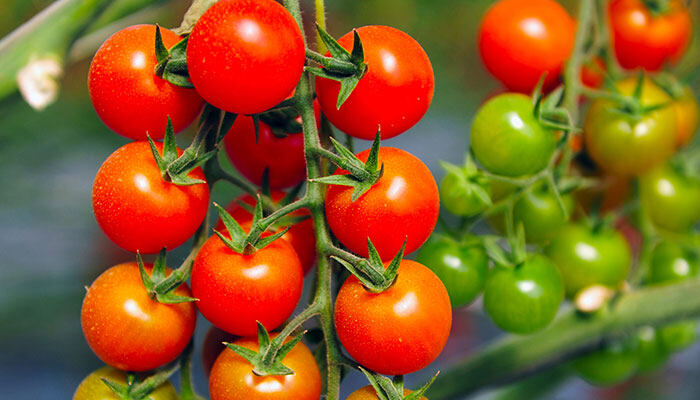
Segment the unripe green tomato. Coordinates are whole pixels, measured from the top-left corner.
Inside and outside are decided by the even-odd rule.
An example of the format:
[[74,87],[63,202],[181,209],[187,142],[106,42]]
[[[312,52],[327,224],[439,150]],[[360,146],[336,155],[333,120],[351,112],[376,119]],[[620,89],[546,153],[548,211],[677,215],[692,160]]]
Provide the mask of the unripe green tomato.
[[474,301],[482,290],[488,271],[489,258],[483,247],[479,244],[470,244],[458,243],[453,239],[446,236],[433,236],[422,248],[417,257],[417,261],[431,269],[440,279],[446,287],[452,307],[461,307]]
[[631,252],[624,236],[612,228],[602,227],[598,229],[593,229],[581,224],[569,224],[559,231],[545,250],[547,254],[560,271],[566,287],[566,293],[568,297],[574,297],[579,290],[592,285],[598,284],[614,288],[623,282],[627,275],[631,262]]
[[517,177],[535,174],[546,167],[555,149],[557,139],[553,131],[543,126],[534,115],[534,108],[531,98],[522,94],[506,93],[494,97],[487,102],[478,110],[472,125],[470,140],[472,149],[475,156],[485,169],[495,174],[513,177]]
[[600,349],[574,360],[572,364],[579,376],[590,384],[598,386],[606,386],[616,384],[624,381],[631,377],[636,371],[639,363],[638,346],[638,342],[634,339],[628,339],[626,340],[613,342]]
[[668,360],[670,353],[663,345],[656,329],[650,326],[644,326],[638,330],[636,335],[638,342],[638,371],[642,373],[649,372],[656,370]]
[[[89,374],[79,385],[73,397],[73,400],[121,400],[100,378],[105,378],[117,383],[124,385],[126,384],[126,373],[111,367],[105,366]],[[167,381],[144,398],[144,400],[178,400],[179,396],[171,383]]]
[[664,241],[657,244],[652,251],[649,269],[648,283],[652,284],[671,283],[681,281],[698,275],[700,268],[700,261],[696,255],[676,243],[668,241]]
[[687,348],[693,344],[697,339],[697,333],[698,323],[695,321],[680,321],[658,328],[657,330],[661,343],[666,350],[670,352],[676,352]]
[[655,225],[663,229],[675,232],[686,232],[700,221],[700,180],[692,177],[683,175],[667,164],[664,164],[652,170],[640,178],[640,197],[643,209]]
[[555,316],[564,296],[564,286],[558,271],[551,261],[542,255],[532,255],[523,263],[514,267],[497,266],[490,273],[484,289],[484,308],[495,324],[507,332],[526,334],[538,331],[547,326]]
[[452,214],[460,216],[472,216],[480,213],[487,209],[489,204],[476,194],[472,188],[473,185],[479,185],[487,194],[489,190],[488,180],[482,179],[482,181],[472,182],[468,181],[465,177],[452,172],[448,172],[441,182],[439,187],[440,199],[445,208]]

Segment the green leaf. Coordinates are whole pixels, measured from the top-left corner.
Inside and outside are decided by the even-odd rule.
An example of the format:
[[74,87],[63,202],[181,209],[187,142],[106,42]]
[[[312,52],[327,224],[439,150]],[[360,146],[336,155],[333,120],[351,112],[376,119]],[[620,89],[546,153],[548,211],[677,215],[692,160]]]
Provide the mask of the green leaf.
[[331,55],[335,58],[345,61],[351,61],[352,59],[351,54],[344,48],[330,35],[317,23],[316,26],[319,36],[325,45]]
[[273,242],[282,236],[287,233],[290,228],[288,227],[283,230],[272,235],[268,236],[265,237],[258,240],[257,241],[254,246],[259,250],[265,247]]
[[483,241],[484,248],[491,259],[497,264],[504,266],[508,266],[512,264],[507,258],[503,249],[498,243],[498,239],[491,237],[486,237]]

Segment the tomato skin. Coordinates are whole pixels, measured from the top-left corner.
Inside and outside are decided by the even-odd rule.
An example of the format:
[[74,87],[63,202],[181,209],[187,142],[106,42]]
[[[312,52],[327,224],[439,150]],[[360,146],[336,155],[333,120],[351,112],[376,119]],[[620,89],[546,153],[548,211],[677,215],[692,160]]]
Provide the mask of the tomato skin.
[[291,315],[301,295],[303,282],[303,275],[300,261],[293,248],[285,240],[276,240],[268,246],[249,255],[237,253],[226,246],[217,235],[212,235],[199,250],[194,262],[191,280],[193,295],[198,299],[197,306],[202,315],[213,324],[227,332],[240,336],[251,336],[257,333],[257,320],[269,330],[275,329]]
[[[211,400],[235,400],[239,399],[252,400],[316,400],[320,398],[321,392],[321,379],[320,372],[313,355],[303,342],[299,342],[282,360],[282,364],[293,370],[295,374],[280,376],[258,376],[254,374],[252,365],[232,350],[227,348],[220,354],[213,366],[209,380],[209,387]],[[255,351],[259,349],[257,339],[249,338],[242,338],[233,343]],[[277,337],[273,333],[272,338]]]
[[305,60],[304,39],[298,26],[291,14],[281,5],[271,0],[222,0],[210,7],[196,23],[189,38],[187,49],[187,62],[191,80],[199,94],[208,102],[217,107],[234,113],[249,114],[259,113],[273,107],[285,99],[296,86],[301,76]]
[[[171,119],[175,132],[179,132],[191,124],[200,112],[203,101],[195,90],[179,87],[155,75],[155,67],[157,63],[155,52],[155,35],[156,27],[152,25],[135,25],[120,30],[105,41],[98,50],[91,63],[88,78],[88,88],[93,105],[99,117],[110,129],[123,136],[136,140],[145,140],[147,133],[154,140],[163,139],[166,130],[167,116]],[[169,48],[178,43],[182,38],[170,30],[161,27],[161,33],[164,45]]]
[[626,380],[634,374],[638,366],[639,360],[638,351],[638,344],[636,340],[625,340],[627,341],[615,342],[607,345],[603,349],[595,351],[575,360],[572,365],[581,378],[593,385],[600,386],[606,386],[615,384]]
[[[105,378],[111,381],[125,385],[126,383],[126,373],[107,366],[105,366],[91,373],[81,382],[73,396],[73,400],[119,400],[119,398],[100,378]],[[177,392],[171,383],[167,381],[145,397],[145,400],[179,400]]]
[[[356,138],[372,140],[381,126],[381,139],[387,139],[401,134],[417,123],[427,111],[432,101],[434,90],[434,74],[429,58],[419,43],[407,34],[393,27],[373,25],[355,29],[362,41],[367,71],[350,96],[338,110],[337,101],[340,85],[337,81],[316,77],[316,90],[323,113],[333,125],[342,131]],[[342,46],[351,52],[354,39],[353,33],[349,32],[337,40]]]
[[484,291],[484,308],[495,324],[505,331],[520,334],[529,334],[544,328],[552,321],[564,297],[564,287],[562,279],[553,263],[542,255],[533,255],[522,264],[514,267],[495,266],[487,279]]
[[606,66],[604,62],[601,58],[597,56],[588,62],[583,64],[581,70],[581,80],[582,84],[590,88],[601,88],[605,82]]
[[640,178],[640,195],[643,211],[647,213],[653,224],[660,228],[675,232],[685,232],[692,228],[700,219],[700,180],[680,173],[668,165],[661,165]]
[[[383,147],[379,150],[379,165],[384,164],[384,173],[375,185],[354,202],[351,201],[353,188],[339,185],[329,185],[325,198],[325,210],[329,227],[338,240],[350,250],[364,257],[368,256],[367,237],[371,239],[383,260],[389,260],[397,254],[406,239],[405,255],[411,253],[423,244],[432,232],[437,220],[439,209],[439,197],[437,185],[432,175],[423,162],[409,153],[397,148]],[[356,155],[365,162],[369,154],[369,149]],[[337,174],[348,172],[337,170]]]
[[[171,250],[184,243],[194,234],[206,215],[209,203],[209,189],[207,184],[180,186],[164,181],[154,159],[148,142],[140,141],[126,144],[118,149],[107,158],[98,171],[93,185],[92,198],[93,211],[98,224],[109,238],[118,245],[128,251],[146,253],[157,253],[164,247]],[[188,176],[197,179],[205,179],[201,168],[196,168]],[[163,147],[162,143],[155,143],[156,147],[162,155]]]
[[614,0],[609,3],[609,19],[613,45],[616,56],[621,66],[627,69],[632,69],[640,67],[648,71],[658,71],[668,62],[675,63],[682,57],[690,42],[692,31],[691,17],[687,9],[680,0],[673,0],[669,2],[670,12],[655,16],[641,0]]
[[335,324],[339,340],[350,355],[359,363],[365,367],[380,374],[393,375],[412,373],[426,367],[440,354],[450,333],[452,317],[449,295],[439,278],[429,269],[421,264],[410,260],[402,260],[395,283],[385,291],[377,294],[368,292],[355,276],[350,276],[341,287],[336,300],[335,309]]
[[489,72],[513,92],[529,93],[534,89],[543,74],[547,73],[545,88],[551,88],[558,80],[564,63],[569,57],[574,48],[575,22],[563,7],[553,0],[501,0],[493,5],[483,17],[478,36],[479,48],[482,60]]
[[638,342],[638,364],[637,368],[639,372],[644,373],[656,370],[668,360],[670,353],[662,344],[656,328],[649,326],[643,326],[635,335]]
[[[142,282],[138,265],[135,261],[114,266],[99,276],[88,289],[81,308],[81,323],[83,332],[91,349],[103,362],[118,369],[132,371],[146,371],[156,368],[174,360],[185,348],[194,333],[196,317],[195,305],[191,303],[163,304],[150,298]],[[174,291],[176,295],[192,297],[189,288],[184,284]],[[146,270],[150,273],[153,265],[145,264]]]
[[674,242],[665,241],[656,245],[652,251],[648,280],[649,284],[658,284],[678,282],[697,276],[700,271],[700,261],[697,256]]
[[680,321],[658,328],[658,334],[662,345],[668,352],[676,352],[690,347],[697,339],[697,335],[698,323],[695,321]]
[[472,149],[477,160],[489,171],[495,174],[511,177],[517,177],[534,174],[546,167],[555,149],[556,139],[554,133],[541,125],[534,115],[532,101],[525,95],[513,93],[507,93],[492,98],[479,109],[473,121],[470,140]]
[[474,301],[478,296],[483,288],[489,265],[489,259],[483,247],[478,244],[459,243],[446,236],[434,236],[421,249],[416,260],[429,268],[438,276],[445,286],[453,307],[461,307]]
[[[376,391],[371,385],[367,385],[355,391],[346,398],[346,400],[379,400],[379,398]],[[413,391],[404,388],[403,392],[405,396],[413,392]],[[425,396],[421,396],[420,400],[429,400]]]
[[[598,99],[593,101],[587,113],[584,124],[584,134],[586,149],[593,160],[606,171],[613,174],[623,176],[639,175],[667,159],[675,150],[675,135],[668,132],[676,132],[676,118],[674,109],[670,106],[645,113],[638,118],[620,112],[618,104],[610,100]],[[646,78],[642,89],[641,102],[643,106],[651,106],[671,102],[671,98],[660,88]],[[617,84],[617,89],[624,95],[631,95],[636,85],[636,79],[627,79]]]
[[674,100],[673,107],[676,112],[677,141],[676,142],[677,147],[681,147],[690,143],[700,127],[700,105],[696,97],[691,88],[687,85],[682,96]]

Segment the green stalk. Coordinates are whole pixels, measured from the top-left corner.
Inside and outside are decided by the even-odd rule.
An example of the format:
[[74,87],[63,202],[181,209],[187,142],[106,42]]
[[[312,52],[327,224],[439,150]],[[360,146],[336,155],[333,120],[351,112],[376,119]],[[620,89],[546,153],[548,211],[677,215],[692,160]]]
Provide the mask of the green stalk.
[[[316,24],[324,30],[326,30],[326,24],[325,5],[324,0],[315,0],[315,10]],[[317,31],[316,36],[316,47],[318,52],[324,54],[327,49],[320,36]]]
[[564,107],[568,110],[574,124],[578,122],[579,117],[578,112],[578,101],[581,86],[580,75],[581,68],[584,60],[587,36],[590,31],[591,25],[595,10],[595,4],[594,0],[581,0],[579,5],[577,30],[572,55],[566,66],[564,75],[566,90],[563,102]]

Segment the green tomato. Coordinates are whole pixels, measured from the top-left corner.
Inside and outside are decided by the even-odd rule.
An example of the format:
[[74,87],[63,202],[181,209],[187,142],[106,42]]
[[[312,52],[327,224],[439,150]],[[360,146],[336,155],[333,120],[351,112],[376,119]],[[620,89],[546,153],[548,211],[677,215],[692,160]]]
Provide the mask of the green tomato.
[[606,386],[616,384],[624,381],[631,377],[635,372],[639,364],[638,343],[636,339],[616,341],[607,345],[603,348],[590,353],[577,359],[572,362],[573,367],[580,377],[592,385],[601,386]]
[[627,275],[631,262],[631,252],[623,235],[612,228],[602,227],[595,230],[581,224],[569,224],[560,230],[547,247],[545,251],[560,271],[566,286],[566,293],[568,297],[573,297],[582,289],[591,285],[598,284],[614,288],[623,282]]
[[671,283],[681,281],[698,275],[700,268],[700,261],[697,255],[686,249],[674,242],[665,241],[656,245],[652,251],[649,269],[648,283],[652,284]]
[[697,329],[698,325],[696,321],[680,321],[658,328],[658,333],[661,343],[666,350],[670,352],[674,352],[682,350],[692,345],[697,340]]
[[556,268],[549,259],[541,255],[532,255],[523,263],[514,267],[497,266],[487,279],[484,291],[484,306],[486,311],[497,326],[506,331],[521,334],[528,334],[539,330],[547,326],[555,316],[564,296],[564,288],[562,280]]
[[[100,378],[105,378],[125,386],[126,382],[126,375],[123,371],[117,370],[111,367],[105,366],[89,374],[79,385],[73,397],[73,400],[121,400]],[[178,400],[179,397],[174,387],[167,381],[143,399],[148,400]]]
[[668,165],[664,164],[652,170],[640,178],[640,196],[643,209],[655,225],[663,229],[675,232],[686,232],[700,221],[700,180],[683,174]]
[[423,246],[417,257],[417,261],[431,269],[440,279],[446,287],[452,306],[459,307],[473,302],[478,296],[483,288],[488,271],[489,259],[487,253],[480,244],[461,244],[446,236],[435,236]]
[[492,98],[479,109],[474,119],[471,131],[471,147],[476,158],[483,166],[487,170],[495,174],[513,177],[517,177],[535,174],[546,167],[555,149],[557,140],[553,131],[543,126],[534,115],[534,109],[532,101],[529,97],[522,94],[506,93]]
[[644,326],[638,330],[636,335],[638,342],[638,371],[644,373],[654,371],[664,364],[668,359],[671,353],[662,345],[658,332],[654,327],[648,326]]
[[484,194],[488,195],[489,189],[488,179],[483,178],[469,179],[462,173],[458,173],[450,170],[440,183],[440,199],[445,208],[451,213],[455,215],[469,217],[480,213],[487,209],[490,204],[483,197],[478,195],[477,192],[479,190]]

